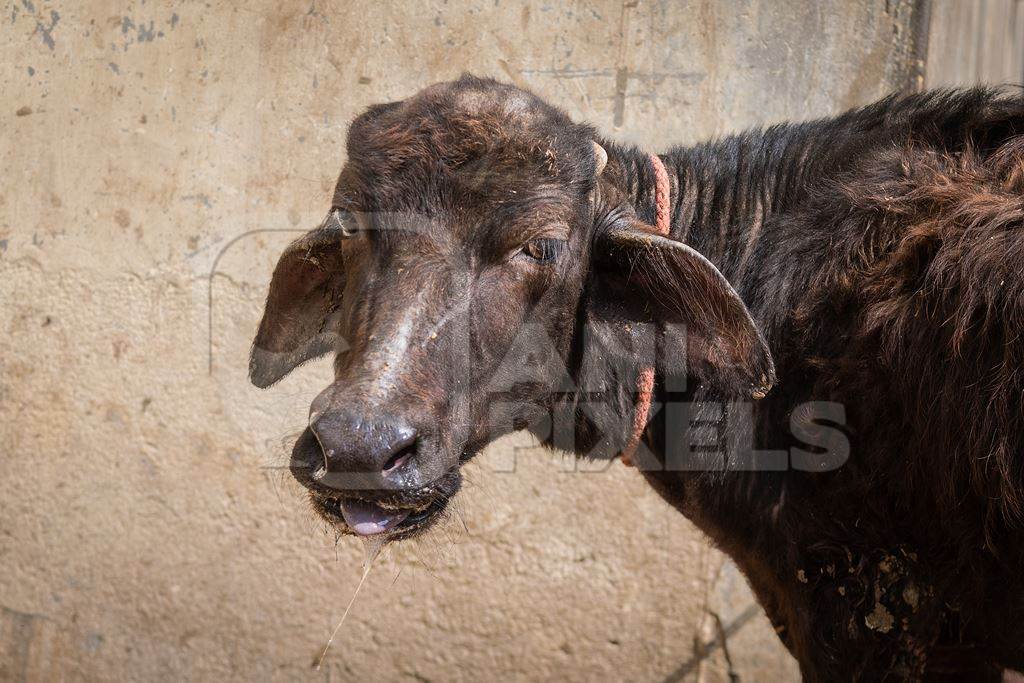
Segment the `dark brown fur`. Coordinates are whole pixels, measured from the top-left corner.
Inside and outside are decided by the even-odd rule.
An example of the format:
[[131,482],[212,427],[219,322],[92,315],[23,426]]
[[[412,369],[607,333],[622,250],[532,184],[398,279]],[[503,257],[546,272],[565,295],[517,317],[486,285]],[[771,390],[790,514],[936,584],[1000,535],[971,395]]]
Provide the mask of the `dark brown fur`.
[[[1021,317],[1024,312],[1024,136],[1024,103],[983,90],[896,99],[843,117],[872,123],[847,139],[860,150],[821,157],[819,163],[838,166],[836,171],[805,180],[792,207],[767,218],[750,243],[706,233],[707,250],[739,287],[774,352],[780,385],[756,410],[760,444],[779,446],[789,410],[807,399],[836,401],[846,407],[851,459],[837,472],[740,473],[683,482],[688,495],[679,497],[677,479],[655,472],[666,492],[744,566],[809,678],[907,676],[960,670],[965,675],[1024,665],[1021,497],[1024,493],[1024,434]],[[878,606],[894,617],[892,629],[878,631]],[[908,584],[914,605],[903,599]]]

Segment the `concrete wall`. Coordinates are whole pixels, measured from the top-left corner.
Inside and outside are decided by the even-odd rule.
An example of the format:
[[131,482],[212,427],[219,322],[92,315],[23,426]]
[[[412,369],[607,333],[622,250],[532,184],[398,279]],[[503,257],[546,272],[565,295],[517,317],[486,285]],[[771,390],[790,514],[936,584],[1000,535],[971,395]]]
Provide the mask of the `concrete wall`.
[[1024,0],[947,0],[930,4],[927,59],[925,71],[927,88],[974,84],[979,82],[1024,84]]
[[828,114],[915,81],[913,2],[895,0],[529,2],[470,0],[435,3],[262,0],[201,2],[9,0],[0,16],[0,158],[4,172],[0,201],[0,679],[228,679],[425,680],[516,679],[694,681],[794,679],[796,672],[734,568],[632,472],[616,464],[602,472],[576,473],[565,458],[540,452],[523,436],[503,440],[472,466],[453,522],[430,538],[389,552],[376,564],[321,673],[309,669],[358,582],[362,549],[324,533],[284,471],[289,437],[302,428],[309,400],[328,381],[328,362],[307,366],[267,393],[250,388],[245,377],[246,356],[274,260],[286,242],[321,219],[340,163],[346,123],[361,109],[468,70],[522,83],[618,137],[656,148],[760,123]]

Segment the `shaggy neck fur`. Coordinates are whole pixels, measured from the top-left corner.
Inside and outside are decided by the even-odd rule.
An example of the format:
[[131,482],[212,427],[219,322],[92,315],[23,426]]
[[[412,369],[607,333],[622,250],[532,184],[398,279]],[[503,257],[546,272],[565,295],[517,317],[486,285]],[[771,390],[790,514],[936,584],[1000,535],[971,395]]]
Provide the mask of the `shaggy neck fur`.
[[[670,229],[672,238],[688,243],[710,259],[732,281],[740,274],[770,215],[785,211],[807,195],[808,185],[830,166],[822,155],[824,145],[812,142],[817,135],[813,124],[775,126],[765,131],[753,131],[690,147],[677,147],[660,156],[670,177]],[[609,152],[619,177],[615,181],[627,195],[641,219],[653,225],[656,217],[654,174],[646,153],[636,149],[611,146]]]
[[[897,670],[914,679],[926,670],[992,672],[991,661],[1024,668],[1024,629],[1019,624],[1024,560],[1021,392],[1024,388],[1024,338],[1020,337],[1024,276],[1010,265],[1024,260],[1024,99],[981,89],[889,98],[829,120],[778,126],[670,151],[662,156],[672,181],[671,235],[700,251],[719,268],[744,300],[774,355],[779,384],[753,408],[754,447],[778,449],[790,458],[779,471],[733,469],[713,472],[645,470],[649,482],[739,563],[783,639],[802,663],[805,680],[833,680],[837,672],[868,681]],[[831,401],[845,408],[844,428],[850,439],[849,460],[822,472],[796,463],[793,449],[802,447],[790,428],[794,408],[810,401]],[[654,222],[654,178],[642,152],[609,144],[607,176],[648,224]],[[655,456],[663,460],[670,426],[662,410],[643,438]],[[659,377],[655,400],[716,401],[701,388],[669,398]]]

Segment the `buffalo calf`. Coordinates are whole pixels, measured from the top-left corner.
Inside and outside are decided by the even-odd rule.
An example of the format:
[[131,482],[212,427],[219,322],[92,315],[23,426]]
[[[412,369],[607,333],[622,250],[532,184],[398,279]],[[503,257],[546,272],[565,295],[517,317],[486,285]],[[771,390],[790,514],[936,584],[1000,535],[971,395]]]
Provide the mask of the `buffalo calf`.
[[496,82],[467,76],[429,87],[407,100],[374,106],[353,121],[332,205],[322,225],[290,246],[276,267],[250,362],[252,382],[267,387],[309,358],[333,352],[335,380],[312,403],[308,428],[295,445],[291,465],[321,515],[344,532],[400,540],[431,527],[460,486],[460,466],[501,434],[527,428],[546,444],[595,459],[625,455],[664,497],[738,563],[807,680],[949,677],[998,678],[1003,668],[1024,669],[1024,105],[1020,92],[978,89],[895,96],[833,118],[752,131],[656,156],[612,142],[526,91]]

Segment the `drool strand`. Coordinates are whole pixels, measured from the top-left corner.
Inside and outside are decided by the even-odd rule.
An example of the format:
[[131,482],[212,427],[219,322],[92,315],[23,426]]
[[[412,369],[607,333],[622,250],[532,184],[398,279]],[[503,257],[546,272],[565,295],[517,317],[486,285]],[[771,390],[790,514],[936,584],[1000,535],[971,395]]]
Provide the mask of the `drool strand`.
[[347,618],[356,599],[369,573],[374,561],[378,556],[384,544],[383,534],[363,538],[365,553],[362,575],[339,622],[331,634],[315,665],[315,670],[319,671],[334,640]]

